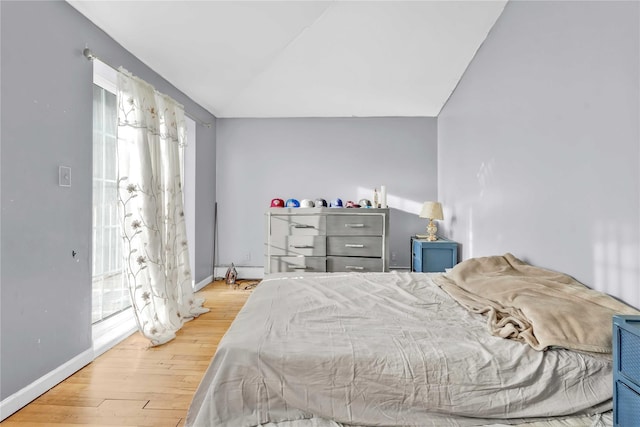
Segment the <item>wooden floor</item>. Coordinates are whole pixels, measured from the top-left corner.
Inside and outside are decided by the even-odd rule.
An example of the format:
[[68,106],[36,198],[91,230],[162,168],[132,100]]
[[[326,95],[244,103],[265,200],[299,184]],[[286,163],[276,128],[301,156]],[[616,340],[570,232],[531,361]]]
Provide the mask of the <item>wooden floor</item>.
[[251,282],[240,282],[237,289],[230,288],[221,281],[209,285],[197,294],[206,299],[205,306],[212,310],[185,324],[173,341],[158,347],[149,347],[148,341],[137,332],[49,391],[1,423],[2,426],[53,426],[135,426],[172,427],[184,425],[187,409],[194,393],[222,337],[252,291],[243,289]]

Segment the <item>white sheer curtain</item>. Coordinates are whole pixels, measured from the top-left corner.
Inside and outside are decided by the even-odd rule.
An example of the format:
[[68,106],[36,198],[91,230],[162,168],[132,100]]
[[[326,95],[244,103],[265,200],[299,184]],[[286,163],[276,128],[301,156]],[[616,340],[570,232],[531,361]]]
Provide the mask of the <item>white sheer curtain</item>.
[[156,346],[175,338],[175,332],[187,321],[209,310],[202,307],[204,300],[195,298],[193,292],[183,208],[180,156],[180,145],[185,144],[186,134],[183,107],[167,96],[156,92],[152,86],[120,68],[118,75],[118,142],[117,146],[118,166],[118,194],[124,241],[124,260],[130,295],[140,331]]

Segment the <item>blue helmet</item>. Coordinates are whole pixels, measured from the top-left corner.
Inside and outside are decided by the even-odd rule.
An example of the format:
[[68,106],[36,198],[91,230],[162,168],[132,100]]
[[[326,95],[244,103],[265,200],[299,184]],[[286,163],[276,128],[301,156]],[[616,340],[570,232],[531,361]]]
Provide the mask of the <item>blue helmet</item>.
[[335,208],[339,207],[343,207],[343,203],[341,199],[337,198],[331,201],[329,206]]
[[292,198],[287,200],[285,206],[289,208],[296,208],[300,207],[300,204],[298,200]]

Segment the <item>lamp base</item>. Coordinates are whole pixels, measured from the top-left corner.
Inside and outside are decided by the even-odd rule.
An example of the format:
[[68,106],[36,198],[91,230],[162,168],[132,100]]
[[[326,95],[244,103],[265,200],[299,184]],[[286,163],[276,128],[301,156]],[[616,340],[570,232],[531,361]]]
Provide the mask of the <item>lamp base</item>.
[[427,241],[434,241],[438,240],[438,238],[436,234],[437,232],[437,227],[435,223],[434,223],[432,219],[430,219],[429,223],[426,230],[427,230]]

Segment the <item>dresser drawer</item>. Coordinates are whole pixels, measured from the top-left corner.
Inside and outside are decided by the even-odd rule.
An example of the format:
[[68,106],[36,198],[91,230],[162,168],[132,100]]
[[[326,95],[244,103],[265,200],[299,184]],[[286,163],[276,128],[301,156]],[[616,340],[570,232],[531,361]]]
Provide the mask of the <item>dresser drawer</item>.
[[384,223],[382,215],[332,215],[327,217],[326,229],[328,235],[356,235],[381,236],[384,234],[383,225]]
[[378,236],[327,236],[327,255],[342,256],[371,257],[382,257],[383,248],[382,243],[382,237]]
[[324,257],[285,256],[274,256],[270,258],[270,273],[283,272],[326,272],[326,258]]
[[379,272],[384,272],[384,264],[381,258],[343,257],[329,256],[327,259],[327,270],[333,272]]
[[272,236],[301,235],[326,235],[326,217],[319,215],[271,215],[270,231]]
[[614,425],[624,427],[637,425],[638,421],[638,414],[640,414],[640,394],[637,393],[622,381],[617,381],[614,386],[615,386],[614,392],[617,400],[617,406],[614,412]]
[[624,329],[620,329],[619,332],[619,371],[627,378],[640,386],[640,337]]
[[272,256],[298,255],[313,256],[320,256],[324,257],[326,254],[326,243],[325,236],[316,236],[298,235],[284,236],[276,235],[271,238],[271,243],[270,250]]

